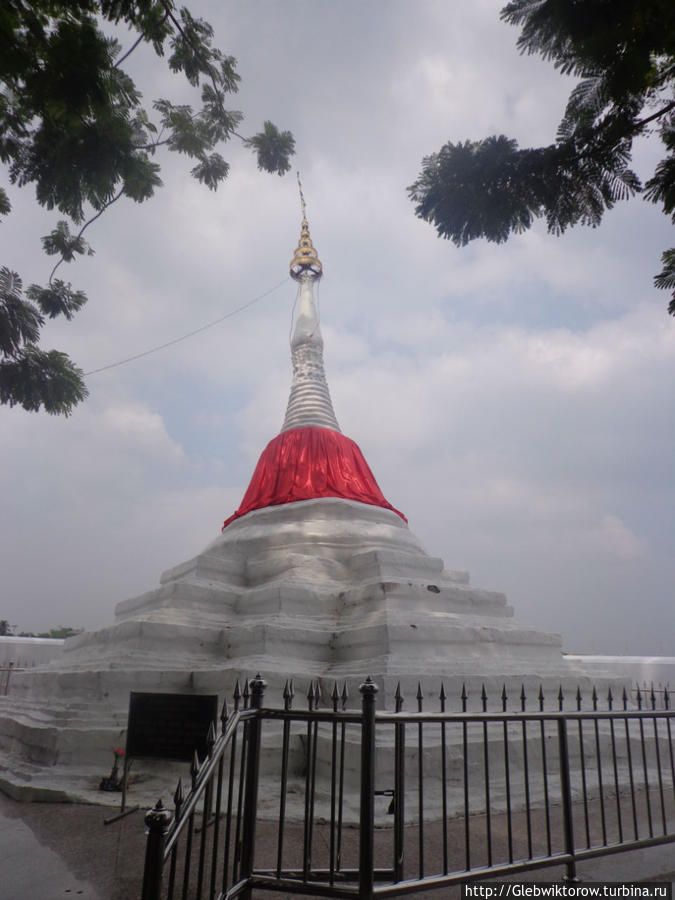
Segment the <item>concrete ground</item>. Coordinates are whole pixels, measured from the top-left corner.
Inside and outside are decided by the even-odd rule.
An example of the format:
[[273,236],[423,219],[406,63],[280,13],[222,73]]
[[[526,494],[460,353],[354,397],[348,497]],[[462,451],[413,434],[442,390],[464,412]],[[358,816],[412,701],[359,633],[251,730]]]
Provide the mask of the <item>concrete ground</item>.
[[[0,900],[55,900],[59,898],[90,900],[130,900],[140,898],[145,844],[143,809],[111,824],[105,826],[104,819],[114,814],[110,807],[61,803],[21,803],[0,794]],[[672,883],[675,878],[675,843],[647,849],[621,853],[580,864],[578,873],[583,881],[664,881]],[[427,861],[440,858],[440,828],[426,827],[425,852]],[[564,873],[561,867],[550,867],[508,880],[560,881]],[[459,887],[414,895],[423,898],[453,898],[459,896]],[[274,826],[261,822],[258,845],[264,847],[268,833],[271,838],[275,831]],[[301,828],[289,830],[286,842],[301,845]],[[317,842],[325,841],[326,836],[317,828]],[[257,896],[269,898],[290,896],[261,893]]]

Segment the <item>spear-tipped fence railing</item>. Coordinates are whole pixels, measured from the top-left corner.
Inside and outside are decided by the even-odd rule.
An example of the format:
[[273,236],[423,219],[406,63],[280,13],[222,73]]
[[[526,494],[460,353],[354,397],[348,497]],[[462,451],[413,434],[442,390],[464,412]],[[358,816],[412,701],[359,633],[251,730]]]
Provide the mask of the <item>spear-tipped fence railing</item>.
[[211,728],[206,759],[193,761],[187,797],[179,781],[172,812],[159,803],[146,815],[147,839],[143,900],[250,897],[253,890],[328,897],[390,897],[554,865],[564,865],[567,878],[575,878],[578,861],[635,848],[675,842],[675,753],[670,692],[635,689],[633,703],[625,689],[617,702],[610,689],[602,708],[595,688],[585,704],[580,690],[565,697],[561,688],[550,710],[540,687],[534,709],[528,710],[524,686],[513,698],[513,711],[504,686],[496,710],[490,712],[485,687],[476,696],[479,708],[471,711],[465,685],[455,711],[448,710],[448,694],[442,684],[437,711],[426,710],[422,686],[417,687],[414,712],[406,712],[400,685],[396,689],[393,712],[376,711],[377,686],[369,679],[360,686],[361,708],[349,709],[346,685],[323,697],[319,681],[307,686],[307,709],[293,709],[295,691],[291,681],[284,686],[282,707],[263,706],[265,682],[258,676],[235,689],[233,709],[223,708],[219,730]]
[[23,667],[15,665],[14,661],[9,661],[8,663],[0,666],[0,695],[5,696],[9,693],[10,679],[13,672],[19,672],[24,670]]

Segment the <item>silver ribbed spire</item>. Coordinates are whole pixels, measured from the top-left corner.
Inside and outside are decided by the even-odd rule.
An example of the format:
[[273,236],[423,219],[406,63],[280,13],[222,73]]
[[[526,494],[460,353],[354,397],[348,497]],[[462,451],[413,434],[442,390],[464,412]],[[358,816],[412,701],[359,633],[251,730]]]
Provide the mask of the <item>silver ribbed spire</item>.
[[282,431],[303,427],[320,427],[340,431],[334,412],[325,376],[323,360],[323,342],[316,309],[313,284],[315,279],[310,272],[300,277],[300,291],[296,321],[291,342],[293,377],[288,405]]

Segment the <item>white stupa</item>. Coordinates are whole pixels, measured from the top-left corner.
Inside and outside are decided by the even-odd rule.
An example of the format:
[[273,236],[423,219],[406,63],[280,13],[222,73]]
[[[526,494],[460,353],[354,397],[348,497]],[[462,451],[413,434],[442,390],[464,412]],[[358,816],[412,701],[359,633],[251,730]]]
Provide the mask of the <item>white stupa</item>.
[[269,685],[267,699],[276,700],[287,677],[295,679],[296,691],[316,678],[330,691],[334,680],[355,686],[370,674],[379,684],[378,704],[389,706],[398,681],[410,697],[419,683],[436,691],[443,678],[449,693],[465,684],[477,694],[484,682],[496,700],[504,682],[515,697],[524,682],[533,695],[541,683],[553,694],[561,682],[575,687],[580,679],[562,653],[560,637],[517,624],[503,594],[471,587],[467,573],[445,569],[442,560],[426,555],[402,514],[387,503],[357,444],[341,433],[332,405],[323,365],[323,345],[313,292],[323,269],[311,240],[303,203],[302,234],[289,271],[299,285],[299,301],[291,344],[293,379],[282,431],[264,449],[239,509],[226,520],[222,533],[197,556],[163,573],[158,588],[117,605],[115,625],[68,639],[61,660],[13,676],[11,695],[0,699],[0,787],[29,797],[48,790],[51,796],[90,797],[110,758],[110,749],[123,742],[130,690],[230,694],[235,681],[262,672]]

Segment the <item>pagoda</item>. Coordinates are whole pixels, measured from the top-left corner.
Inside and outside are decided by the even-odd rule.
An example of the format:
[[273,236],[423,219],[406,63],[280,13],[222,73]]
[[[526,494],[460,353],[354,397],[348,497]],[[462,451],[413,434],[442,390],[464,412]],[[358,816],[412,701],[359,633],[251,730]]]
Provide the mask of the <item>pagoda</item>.
[[279,701],[286,679],[294,679],[297,691],[318,680],[327,699],[335,681],[354,688],[369,674],[379,686],[378,704],[390,708],[398,682],[407,696],[413,696],[418,684],[436,692],[442,678],[448,691],[466,686],[477,695],[483,685],[497,697],[504,683],[517,693],[523,684],[536,692],[541,684],[553,694],[561,683],[576,686],[580,679],[562,653],[560,637],[517,624],[503,594],[471,587],[467,572],[446,569],[441,559],[427,555],[409,528],[405,516],[386,500],[358,445],[340,431],[327,384],[315,291],[324,269],[311,239],[303,198],[300,239],[289,269],[299,289],[291,340],[292,384],[282,429],[264,449],[238,509],[226,519],[221,532],[200,554],[163,573],[158,588],[116,605],[115,624],[68,639],[61,660],[13,676],[11,695],[0,699],[0,785],[18,796],[91,799],[112,747],[123,744],[130,691],[230,694],[234,683],[261,671],[268,683],[267,702]]

